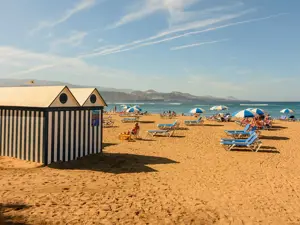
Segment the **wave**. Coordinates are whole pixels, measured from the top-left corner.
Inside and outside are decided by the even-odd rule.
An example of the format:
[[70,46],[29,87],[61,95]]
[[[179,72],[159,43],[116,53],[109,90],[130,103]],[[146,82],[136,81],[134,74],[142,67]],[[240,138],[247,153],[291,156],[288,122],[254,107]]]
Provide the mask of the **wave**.
[[181,105],[183,103],[167,103],[170,105]]
[[113,103],[116,105],[143,105],[146,103],[132,103],[126,102],[128,103],[125,102],[123,103]]
[[196,104],[198,105],[193,105],[196,106],[211,106],[209,105],[202,105]]
[[268,104],[240,104],[240,106],[268,106]]

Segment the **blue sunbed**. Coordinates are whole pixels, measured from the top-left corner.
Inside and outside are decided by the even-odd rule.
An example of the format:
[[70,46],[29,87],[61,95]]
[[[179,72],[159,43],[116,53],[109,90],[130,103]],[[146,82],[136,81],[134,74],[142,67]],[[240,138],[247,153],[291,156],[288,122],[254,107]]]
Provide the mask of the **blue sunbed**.
[[245,130],[226,130],[224,131],[228,134],[236,134],[240,133],[247,132],[250,127],[250,124],[247,124],[244,129]]
[[189,126],[190,125],[196,125],[203,124],[204,121],[200,120],[203,118],[201,117],[200,117],[196,120],[186,120],[184,121],[185,125]]
[[124,123],[129,122],[137,122],[140,120],[138,118],[135,117],[131,118],[124,118],[120,121]]
[[153,137],[156,136],[162,136],[171,137],[173,135],[174,131],[175,130],[149,130],[147,131],[147,135],[146,137],[149,135]]
[[158,124],[157,126],[158,128],[162,129],[169,128],[167,129],[175,127],[177,124],[178,123],[176,119],[174,122],[175,123],[169,124]]
[[248,132],[250,133],[250,136],[248,138],[242,139],[226,138],[221,138],[221,142],[246,142],[250,140],[251,140],[252,137],[256,135],[257,136],[255,132],[253,131]]
[[254,132],[254,135],[252,135],[247,139],[242,140],[240,139],[225,140],[221,141],[221,145],[228,146],[228,150],[230,151],[231,150],[235,147],[247,147],[251,149],[251,151],[253,151],[257,152],[260,148],[262,144],[260,140],[258,138],[256,134]]

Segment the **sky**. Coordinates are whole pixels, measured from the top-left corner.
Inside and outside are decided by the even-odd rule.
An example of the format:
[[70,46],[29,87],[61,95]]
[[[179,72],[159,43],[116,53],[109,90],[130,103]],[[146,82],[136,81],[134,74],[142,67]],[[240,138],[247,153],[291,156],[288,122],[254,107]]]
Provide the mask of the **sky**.
[[139,90],[152,89],[163,92],[179,91],[201,96],[208,95],[220,97],[233,96],[240,99],[271,101],[300,101],[299,89],[300,75],[300,41],[299,14],[300,0],[131,0],[0,0],[0,79],[35,79],[61,81],[76,84]]

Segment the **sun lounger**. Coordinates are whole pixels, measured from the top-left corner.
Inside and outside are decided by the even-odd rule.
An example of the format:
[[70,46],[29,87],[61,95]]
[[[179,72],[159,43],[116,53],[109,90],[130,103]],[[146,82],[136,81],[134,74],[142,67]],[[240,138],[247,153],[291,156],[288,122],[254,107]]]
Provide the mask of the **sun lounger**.
[[103,120],[103,127],[112,127],[114,125],[114,121],[110,118],[106,118],[104,119]]
[[256,133],[252,131],[249,132],[250,134],[251,135],[247,138],[242,139],[228,138],[221,138],[221,142],[225,142],[223,141],[230,142],[235,142],[233,141],[240,142],[245,142],[251,140],[252,137],[256,135]]
[[147,131],[147,135],[146,137],[150,136],[154,137],[157,136],[161,136],[170,137],[174,134],[174,130],[149,130]]
[[120,121],[124,123],[129,123],[138,122],[139,120],[139,118],[137,117],[134,117],[130,118],[124,118]]
[[186,120],[185,119],[184,124],[188,126],[195,125],[203,125],[204,121],[203,122],[202,117],[200,117],[196,120]]
[[175,120],[174,123],[170,124],[158,124],[157,127],[161,129],[169,129],[174,128],[179,126],[179,122],[178,124],[177,120]]
[[233,137],[234,138],[238,139],[248,137],[253,133],[256,133],[257,137],[258,136],[260,135],[260,131],[258,130],[256,126],[255,126],[251,128],[247,131],[241,131],[231,132],[227,133],[228,135]]
[[233,134],[247,132],[250,127],[250,124],[247,124],[244,129],[245,130],[226,130],[224,131],[228,134]]
[[262,144],[262,142],[260,141],[255,133],[254,133],[247,139],[222,139],[220,143],[220,144],[228,147],[228,151],[232,150],[235,147],[246,147],[251,149],[251,151],[255,151],[255,152],[259,151],[260,148]]

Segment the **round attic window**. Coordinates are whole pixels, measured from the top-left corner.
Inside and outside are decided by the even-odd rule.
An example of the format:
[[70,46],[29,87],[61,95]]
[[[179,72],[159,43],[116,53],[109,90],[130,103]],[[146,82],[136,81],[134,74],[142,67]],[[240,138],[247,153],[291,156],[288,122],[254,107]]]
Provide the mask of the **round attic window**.
[[90,102],[94,104],[96,102],[97,98],[95,94],[92,94],[90,97]]
[[63,104],[64,104],[68,101],[68,97],[67,94],[63,93],[62,93],[59,98],[60,102]]

